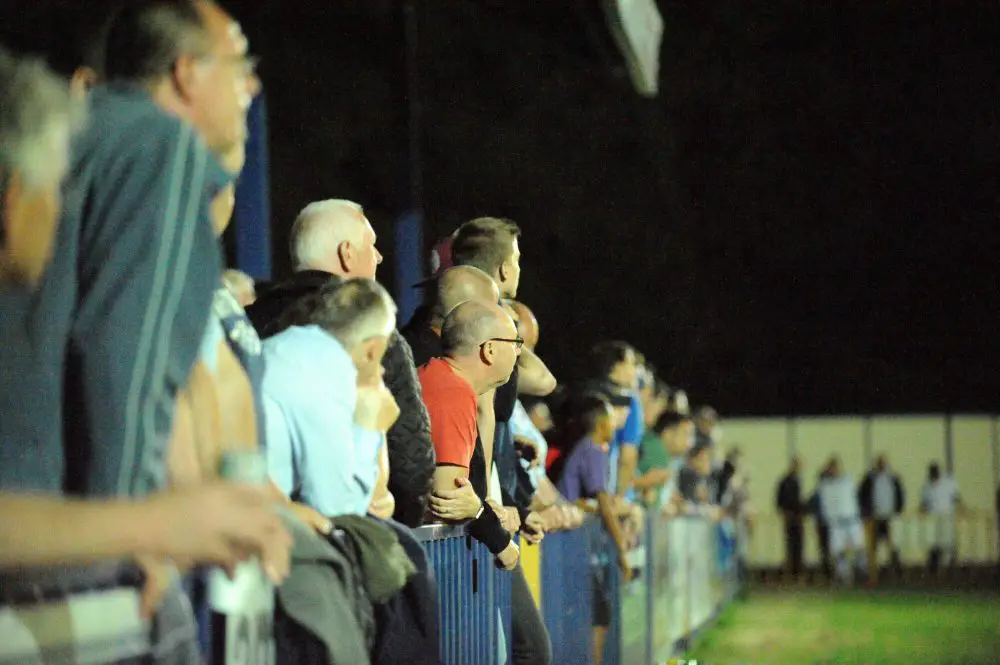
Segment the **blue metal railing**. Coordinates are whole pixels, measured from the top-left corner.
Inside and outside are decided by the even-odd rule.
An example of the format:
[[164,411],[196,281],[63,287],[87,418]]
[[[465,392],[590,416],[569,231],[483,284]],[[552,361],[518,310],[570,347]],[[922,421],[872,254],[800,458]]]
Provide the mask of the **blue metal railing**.
[[601,526],[597,520],[589,520],[581,529],[547,535],[543,545],[541,565],[541,602],[542,614],[551,639],[553,663],[592,663],[592,623],[591,540],[595,531],[600,532]]
[[442,660],[445,665],[504,665],[501,655],[510,653],[510,601],[511,585],[510,574],[500,570],[495,565],[493,555],[482,545],[466,534],[464,527],[440,526],[426,526],[415,530],[415,534],[425,548],[436,576],[438,588],[438,614]]

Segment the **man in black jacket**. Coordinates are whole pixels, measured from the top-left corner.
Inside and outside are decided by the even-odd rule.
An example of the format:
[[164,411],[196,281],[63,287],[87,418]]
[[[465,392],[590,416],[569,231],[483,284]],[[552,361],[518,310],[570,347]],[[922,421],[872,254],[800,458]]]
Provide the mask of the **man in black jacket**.
[[[256,302],[247,309],[248,316],[263,339],[269,336],[278,328],[282,314],[297,300],[316,291],[331,280],[359,277],[374,278],[382,256],[375,247],[376,236],[360,205],[349,201],[327,200],[310,204],[299,215],[292,228],[290,247],[295,273],[290,279],[274,286],[259,296]],[[431,488],[435,466],[434,450],[430,438],[430,424],[423,401],[410,346],[398,332],[393,331],[383,362],[386,384],[399,406],[400,416],[386,435],[390,468],[389,489],[395,499],[394,519],[410,527],[419,526],[422,522]]]
[[879,455],[876,459],[873,467],[864,478],[858,490],[858,499],[867,534],[869,569],[869,580],[876,580],[878,571],[878,545],[884,540],[889,544],[892,568],[897,576],[901,576],[902,568],[898,550],[894,545],[891,538],[890,524],[893,517],[902,513],[905,501],[904,491],[898,475],[892,472],[884,455]]
[[803,555],[803,516],[805,506],[802,501],[801,485],[799,479],[800,461],[797,457],[793,457],[790,463],[788,473],[781,481],[778,487],[776,499],[776,504],[779,511],[784,516],[787,566],[789,572],[793,579],[797,579],[801,572]]

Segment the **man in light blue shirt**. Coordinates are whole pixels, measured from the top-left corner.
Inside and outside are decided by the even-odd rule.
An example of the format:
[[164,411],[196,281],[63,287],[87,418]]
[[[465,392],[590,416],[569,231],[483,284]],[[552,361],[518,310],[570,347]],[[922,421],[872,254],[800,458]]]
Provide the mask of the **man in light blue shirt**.
[[395,323],[396,308],[385,289],[372,280],[356,279],[326,287],[296,304],[286,318],[287,329],[263,342],[264,370],[262,398],[266,416],[266,452],[270,477],[282,492],[326,516],[367,514],[376,487],[387,419],[388,392],[382,381],[381,362]]

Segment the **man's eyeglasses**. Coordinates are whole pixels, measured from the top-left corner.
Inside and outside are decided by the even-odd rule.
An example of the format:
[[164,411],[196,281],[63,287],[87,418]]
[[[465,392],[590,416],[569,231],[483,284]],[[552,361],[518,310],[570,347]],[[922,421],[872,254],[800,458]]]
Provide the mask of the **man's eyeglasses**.
[[518,337],[513,339],[507,338],[491,338],[485,341],[484,344],[490,341],[505,342],[513,344],[516,350],[521,350],[525,342],[524,338]]

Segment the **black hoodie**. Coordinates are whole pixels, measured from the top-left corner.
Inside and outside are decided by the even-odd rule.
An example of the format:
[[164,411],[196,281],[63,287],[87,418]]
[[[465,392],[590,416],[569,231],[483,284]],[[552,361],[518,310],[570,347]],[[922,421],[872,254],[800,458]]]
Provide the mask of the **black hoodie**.
[[[429,418],[423,400],[410,346],[397,332],[393,330],[383,362],[386,384],[400,408],[400,416],[387,434],[387,442],[390,471],[389,489],[393,493],[396,503],[394,519],[410,527],[419,526],[423,520],[427,499],[431,491],[436,461],[430,435]],[[314,292],[331,280],[341,280],[338,276],[320,271],[309,270],[296,273],[289,280],[279,283],[268,289],[247,309],[247,314],[261,338],[265,339],[273,334],[273,325],[290,306],[301,298]]]

